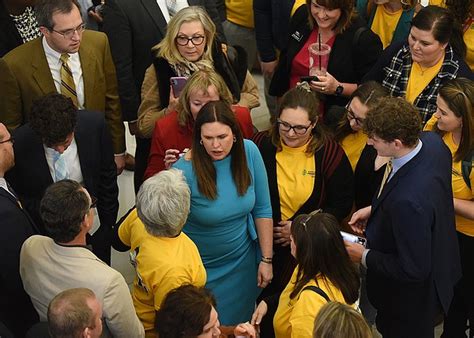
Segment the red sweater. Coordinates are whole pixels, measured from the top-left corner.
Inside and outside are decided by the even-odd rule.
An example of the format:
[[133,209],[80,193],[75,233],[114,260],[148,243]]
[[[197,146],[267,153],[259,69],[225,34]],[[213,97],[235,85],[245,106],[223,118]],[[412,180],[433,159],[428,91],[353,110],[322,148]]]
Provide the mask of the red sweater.
[[[181,152],[186,148],[191,148],[192,138],[193,121],[185,126],[180,126],[177,119],[178,113],[175,111],[158,120],[157,119],[152,137],[150,153],[148,160],[148,165],[144,175],[144,180],[165,169],[164,158],[166,150],[171,149],[176,149]],[[253,134],[253,126],[249,109],[241,106],[232,106],[235,113],[244,138],[251,138]]]

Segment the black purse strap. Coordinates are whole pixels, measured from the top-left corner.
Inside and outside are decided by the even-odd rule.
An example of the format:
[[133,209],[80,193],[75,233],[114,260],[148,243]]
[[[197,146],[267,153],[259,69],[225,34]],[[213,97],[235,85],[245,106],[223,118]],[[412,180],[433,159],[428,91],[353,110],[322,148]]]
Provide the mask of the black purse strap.
[[320,288],[316,286],[305,286],[307,287],[303,288],[302,292],[306,290],[310,290],[318,294],[325,299],[326,299],[327,302],[331,302],[331,301],[328,295]]

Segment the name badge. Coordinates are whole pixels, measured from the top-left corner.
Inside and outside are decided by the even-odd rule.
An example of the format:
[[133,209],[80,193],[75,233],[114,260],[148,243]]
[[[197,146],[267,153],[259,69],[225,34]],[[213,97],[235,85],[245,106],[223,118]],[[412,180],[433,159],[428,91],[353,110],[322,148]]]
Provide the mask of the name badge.
[[292,37],[293,38],[299,42],[300,42],[303,36],[302,35],[300,32],[297,31],[295,32],[291,35]]

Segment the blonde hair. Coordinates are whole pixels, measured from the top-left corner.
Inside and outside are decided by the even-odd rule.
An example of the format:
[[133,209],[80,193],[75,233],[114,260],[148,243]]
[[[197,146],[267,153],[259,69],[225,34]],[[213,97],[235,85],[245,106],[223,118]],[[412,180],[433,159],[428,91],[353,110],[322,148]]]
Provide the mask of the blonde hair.
[[324,305],[316,316],[314,325],[313,338],[334,338],[338,337],[351,338],[369,338],[373,337],[371,330],[365,320],[359,312],[347,305],[337,302],[331,302]]
[[198,6],[189,6],[191,7],[184,8],[174,15],[167,25],[166,35],[160,43],[152,48],[152,51],[158,52],[158,56],[166,59],[169,63],[174,64],[182,63],[186,64],[188,62],[179,52],[175,40],[183,23],[193,22],[197,21],[201,23],[203,27],[205,35],[205,45],[204,52],[201,59],[198,63],[204,63],[210,66],[213,62],[212,55],[212,47],[215,39],[216,31],[216,27],[204,9]]
[[214,86],[219,95],[219,99],[230,106],[233,102],[233,97],[224,80],[221,76],[211,69],[206,68],[196,72],[190,77],[189,77],[185,86],[179,97],[177,110],[178,114],[178,121],[179,125],[184,126],[193,118],[190,109],[190,102],[189,102],[191,94],[200,91],[207,95],[209,86]]

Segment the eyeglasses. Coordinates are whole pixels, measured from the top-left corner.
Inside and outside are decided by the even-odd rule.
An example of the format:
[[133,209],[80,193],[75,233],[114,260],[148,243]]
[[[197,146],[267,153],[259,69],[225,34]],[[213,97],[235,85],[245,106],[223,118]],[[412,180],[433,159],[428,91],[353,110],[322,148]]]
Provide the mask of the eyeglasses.
[[97,207],[97,205],[98,199],[94,196],[90,195],[91,201],[90,209],[93,209]]
[[64,39],[71,39],[77,31],[78,34],[81,34],[85,29],[85,25],[86,24],[82,23],[80,25],[73,29],[71,29],[64,31],[57,31],[52,28],[51,27],[51,31],[55,32],[63,36]]
[[199,35],[189,37],[181,35],[175,38],[176,43],[181,46],[185,46],[189,44],[189,41],[191,41],[194,46],[196,46],[200,45],[204,42],[205,36]]
[[308,214],[306,218],[302,221],[301,220],[301,225],[302,225],[305,231],[306,231],[307,224],[306,224],[312,217],[313,216],[319,213],[323,212],[323,210],[321,209],[317,209]]
[[298,135],[304,135],[311,126],[311,124],[307,126],[297,125],[293,126],[286,122],[279,119],[277,119],[277,123],[279,127],[280,130],[284,132],[289,132],[292,128],[294,132],[294,133]]
[[11,138],[1,141],[0,140],[0,144],[11,142],[13,145],[14,141],[14,137],[12,136],[9,137]]
[[354,113],[350,108],[350,104],[349,104],[345,107],[345,111],[349,120],[353,120],[355,121],[357,125],[362,126],[365,119],[365,118],[356,117]]

